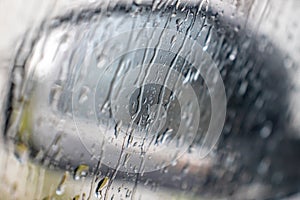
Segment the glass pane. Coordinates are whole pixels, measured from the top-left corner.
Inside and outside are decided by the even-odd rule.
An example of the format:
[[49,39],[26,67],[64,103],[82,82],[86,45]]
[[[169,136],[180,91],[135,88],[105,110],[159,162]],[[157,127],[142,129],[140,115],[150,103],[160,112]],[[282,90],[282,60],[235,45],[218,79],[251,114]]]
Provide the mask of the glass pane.
[[300,32],[297,18],[300,10],[300,5],[297,0],[281,1],[253,0],[231,1],[227,0],[159,1],[140,0],[136,1],[121,0],[117,1],[43,1],[31,0],[26,2],[4,1],[0,3],[0,28],[2,35],[0,41],[0,120],[1,124],[0,145],[0,199],[217,199],[299,199],[300,171],[300,117],[297,111],[300,105],[299,86],[300,43],[297,37]]

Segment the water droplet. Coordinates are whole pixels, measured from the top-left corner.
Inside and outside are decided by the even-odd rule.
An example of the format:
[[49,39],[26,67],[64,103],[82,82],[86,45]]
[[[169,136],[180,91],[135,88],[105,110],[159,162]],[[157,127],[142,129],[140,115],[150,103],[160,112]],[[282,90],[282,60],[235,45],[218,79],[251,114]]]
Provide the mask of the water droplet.
[[78,195],[74,196],[72,200],[79,200],[80,196],[81,195]]
[[65,186],[66,180],[68,176],[68,172],[65,172],[60,181],[56,189],[56,194],[60,196],[61,195],[63,194],[65,190]]
[[104,67],[108,64],[108,58],[104,55],[100,55],[99,57],[98,55],[97,67],[100,69]]
[[124,158],[123,165],[125,167],[127,167],[127,164],[131,155],[127,153],[126,154]]
[[64,188],[62,187],[58,187],[56,190],[56,194],[60,196],[61,195],[64,193]]
[[173,35],[171,38],[170,44],[174,44],[176,41],[176,35]]
[[202,11],[203,12],[207,12],[209,7],[209,0],[202,0],[200,4],[198,9],[198,13],[200,13]]
[[192,75],[192,70],[189,70],[183,82],[183,84],[184,84],[188,83],[191,79]]
[[171,162],[171,166],[176,166],[178,161],[175,159]]
[[25,163],[27,161],[28,155],[28,147],[23,143],[18,143],[18,145],[17,143],[15,147],[15,151],[14,153],[16,157],[21,163]]
[[182,22],[183,24],[183,19],[179,18],[177,20],[176,18],[176,23],[178,27],[181,26]]
[[80,165],[75,169],[73,178],[76,180],[78,180],[82,178],[87,176],[88,175],[89,167],[90,166],[82,164]]
[[132,191],[129,189],[126,190],[125,198],[129,198],[131,195]]
[[91,90],[87,87],[82,87],[80,91],[79,98],[79,103],[82,104],[88,99],[88,95],[90,91]]
[[121,130],[122,125],[122,121],[120,121],[116,124],[115,129],[115,135],[114,133],[116,140]]
[[265,122],[265,124],[261,130],[260,131],[260,135],[262,138],[266,138],[269,137],[272,131],[272,123],[270,122]]
[[189,164],[185,164],[182,169],[182,174],[186,175],[187,173],[188,175],[189,169]]
[[236,59],[237,52],[237,48],[234,48],[229,56],[229,58],[232,62],[233,61]]
[[248,82],[247,81],[243,81],[240,86],[240,87],[238,92],[240,96],[241,94],[241,96],[245,94],[247,90],[248,86]]
[[109,179],[108,177],[104,177],[103,179],[99,181],[96,188],[95,193],[96,198],[100,199],[102,196],[102,190],[107,186]]

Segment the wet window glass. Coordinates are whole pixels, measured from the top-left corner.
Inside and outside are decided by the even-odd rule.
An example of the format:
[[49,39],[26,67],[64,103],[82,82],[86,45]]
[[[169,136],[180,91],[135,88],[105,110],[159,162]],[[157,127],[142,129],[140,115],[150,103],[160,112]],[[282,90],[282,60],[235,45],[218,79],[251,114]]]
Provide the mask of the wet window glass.
[[300,199],[300,116],[298,112],[300,105],[299,86],[300,43],[297,37],[300,32],[298,20],[300,5],[297,0],[281,1],[236,0],[150,1],[146,0],[92,1],[42,1],[31,0],[27,2],[3,1],[0,5],[0,28],[2,35],[0,39],[0,125],[0,199],[49,199],[53,200],[72,199],[81,200],[104,199]]

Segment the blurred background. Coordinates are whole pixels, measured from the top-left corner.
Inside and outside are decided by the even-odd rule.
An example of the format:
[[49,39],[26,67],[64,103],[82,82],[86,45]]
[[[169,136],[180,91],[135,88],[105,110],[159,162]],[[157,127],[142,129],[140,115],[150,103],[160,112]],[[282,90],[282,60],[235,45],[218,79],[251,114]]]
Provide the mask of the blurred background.
[[[189,1],[157,0],[117,0],[89,1],[77,0],[45,1],[29,0],[25,2],[2,0],[0,4],[0,125],[0,200],[17,199],[300,199],[300,113],[300,42],[298,38],[300,31],[298,19],[300,12],[300,0],[195,0]],[[111,114],[113,106],[100,102],[94,113],[89,112],[91,99],[101,91],[111,87],[118,80],[117,73],[110,75],[107,66],[118,58],[117,69],[131,69],[135,62],[143,64],[148,58],[150,65],[159,61],[147,57],[148,50],[119,58],[118,48],[125,49],[132,45],[136,49],[150,47],[147,42],[158,41],[155,53],[162,39],[153,34],[145,44],[137,38],[123,41],[115,39],[122,33],[143,28],[158,28],[171,30],[182,37],[166,37],[171,40],[170,49],[173,54],[158,52],[158,60],[164,63],[183,52],[173,49],[172,42],[190,40],[200,45],[199,56],[207,55],[205,62],[214,63],[219,71],[223,81],[226,97],[226,109],[225,122],[220,136],[212,140],[214,144],[205,158],[198,157],[199,146],[205,142],[204,138],[212,112],[213,100],[207,100],[210,95],[203,80],[196,78],[183,70],[188,83],[194,84],[199,93],[201,115],[200,126],[192,143],[183,141],[182,146],[187,143],[188,147],[179,157],[175,149],[170,162],[165,162],[167,152],[173,152],[170,146],[153,158],[147,157],[147,161],[155,166],[155,170],[146,171],[140,166],[123,167],[131,155],[120,150],[119,140],[108,137],[109,145],[93,133],[93,127],[101,126],[105,133],[111,130],[113,137],[124,124],[116,123],[108,126],[106,120],[114,120]],[[98,83],[102,74],[107,85]],[[89,121],[94,114],[98,117],[96,121]],[[171,113],[170,119],[175,120],[177,116]],[[167,131],[158,138],[166,138]],[[143,154],[136,157],[144,161]],[[128,145],[131,138],[125,138]],[[126,89],[126,81],[121,83]],[[113,164],[115,157],[119,162]],[[70,83],[80,84],[74,87]]]

